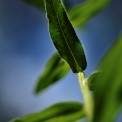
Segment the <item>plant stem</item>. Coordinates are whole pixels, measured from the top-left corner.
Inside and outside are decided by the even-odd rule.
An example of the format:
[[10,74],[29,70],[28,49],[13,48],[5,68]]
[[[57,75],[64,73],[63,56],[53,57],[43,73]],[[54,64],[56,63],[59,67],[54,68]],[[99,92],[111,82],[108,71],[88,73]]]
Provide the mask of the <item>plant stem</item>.
[[82,72],[78,73],[78,77],[80,85],[84,100],[84,107],[86,115],[88,118],[90,122],[92,120],[93,112],[93,104],[94,106],[93,98],[91,94],[88,86],[87,79],[85,79],[84,74],[85,73]]

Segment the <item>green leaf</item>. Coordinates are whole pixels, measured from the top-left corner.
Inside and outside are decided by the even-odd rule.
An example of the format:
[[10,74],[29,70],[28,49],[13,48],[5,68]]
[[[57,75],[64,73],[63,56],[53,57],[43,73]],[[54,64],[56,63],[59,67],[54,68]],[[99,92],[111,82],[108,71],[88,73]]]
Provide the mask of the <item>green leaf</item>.
[[60,0],[45,0],[47,15],[49,23],[49,28],[50,34],[54,44],[62,58],[66,60],[70,66],[72,68],[73,72],[77,73],[81,71],[85,70],[86,66],[87,65],[86,60],[82,46],[68,18],[65,10]]
[[45,69],[39,78],[36,85],[35,91],[36,93],[40,93],[41,91],[46,90],[44,89],[52,85],[57,82],[61,79],[67,75],[70,69],[69,65],[62,59],[61,58],[56,52],[49,60],[45,67]]
[[110,2],[112,0],[86,0],[85,2],[78,5],[73,8],[69,11],[69,15],[71,20],[74,27],[80,26],[81,27],[87,23],[85,22],[87,22],[92,18],[102,11],[102,9],[103,11],[106,6],[107,8],[107,6]]
[[113,122],[115,119],[116,115],[122,104],[122,34],[121,37],[116,42],[110,50],[105,56],[101,62],[99,68],[100,72],[101,71],[100,75],[97,76],[94,81],[95,83],[94,95],[95,101],[95,106],[93,122]]
[[95,85],[95,81],[94,83],[96,77],[101,74],[100,73],[99,71],[96,71],[92,73],[87,79],[89,88],[91,89],[89,90],[94,90]]
[[80,111],[78,112],[67,115],[65,115],[58,117],[53,118],[46,121],[44,122],[75,122],[79,120],[84,117],[85,113],[84,115],[82,111]]
[[[68,12],[73,25],[75,26],[73,27],[79,27],[79,26],[81,27],[87,23],[91,18],[95,16],[103,10],[104,10],[105,6],[106,8],[107,6],[110,2],[112,0],[86,0],[85,2],[78,5],[72,8],[70,8],[69,12]],[[44,0],[22,0],[28,4],[32,5],[40,9],[44,10]],[[63,0],[64,4],[65,3],[70,0]]]
[[[33,6],[42,10],[44,10],[44,0],[23,0],[24,2],[28,4]],[[67,3],[71,0],[63,0],[65,4],[69,4]]]
[[32,5],[40,9],[44,9],[44,0],[22,0],[26,3]]
[[[41,112],[39,112],[25,116],[16,119],[11,121],[12,122],[56,122],[55,120],[57,120],[57,122],[61,122],[60,120],[62,120],[62,122],[71,122],[78,120],[83,117],[85,116],[84,113],[82,105],[78,102],[65,102],[63,103],[59,103],[52,106],[46,109]],[[70,120],[72,121],[67,121]]]

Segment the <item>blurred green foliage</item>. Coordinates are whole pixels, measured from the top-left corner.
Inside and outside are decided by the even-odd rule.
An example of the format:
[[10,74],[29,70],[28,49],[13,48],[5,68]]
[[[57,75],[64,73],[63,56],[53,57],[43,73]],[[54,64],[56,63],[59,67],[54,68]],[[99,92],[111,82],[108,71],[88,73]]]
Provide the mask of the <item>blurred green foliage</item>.
[[[72,25],[73,24],[76,27],[81,27],[93,17],[105,8],[110,2],[110,0],[87,0],[83,3],[72,8],[69,13],[72,24],[70,23],[65,10],[63,4],[61,4],[61,0],[45,0],[46,8],[47,15],[49,23],[49,30],[54,44],[56,48],[60,55],[60,57],[57,52],[52,56],[48,62],[44,71],[38,80],[36,87],[36,94],[42,91],[46,88],[55,83],[67,75],[71,67],[75,73],[82,72],[82,74],[86,67],[86,61],[84,52],[81,44],[80,43]],[[87,81],[89,89],[92,90],[92,95],[90,94],[93,98],[94,102],[93,115],[91,122],[114,122],[117,114],[122,104],[122,77],[121,73],[122,65],[122,58],[121,54],[122,50],[122,34],[116,41],[100,62],[96,70],[99,71],[92,74],[87,78],[82,81],[84,86],[86,85],[84,81]],[[12,120],[12,122],[75,122],[83,118],[88,118],[88,117],[84,108],[84,104],[76,102],[68,102],[56,104],[42,111]],[[42,0],[23,0],[28,3],[33,5],[39,8],[44,8],[44,4]]]
[[81,118],[85,116],[82,105],[78,102],[65,102],[63,103],[59,103],[52,106],[40,112],[39,112],[25,116],[21,117],[22,118],[17,118],[11,121],[12,122],[73,122],[80,119]]
[[73,25],[75,26],[73,27],[80,27],[84,26],[87,22],[103,10],[106,9],[104,8],[108,6],[111,1],[112,0],[86,0],[85,2],[80,4],[76,6],[70,10],[69,11],[69,16],[71,20]]
[[121,54],[122,50],[122,34],[113,46],[104,57],[101,61],[98,67],[98,69],[102,72],[94,78],[94,93],[95,105],[94,118],[93,122],[111,122],[115,121],[116,114],[120,108],[122,104],[122,58]]
[[59,80],[65,77],[68,73],[70,69],[69,65],[62,59],[60,57],[58,53],[56,53],[52,56],[51,57],[46,65],[44,70],[43,72],[38,79],[35,89],[36,94],[40,93],[41,92],[51,85],[52,85],[58,81]]
[[44,0],[23,0],[24,2],[31,5],[43,10],[44,8]]

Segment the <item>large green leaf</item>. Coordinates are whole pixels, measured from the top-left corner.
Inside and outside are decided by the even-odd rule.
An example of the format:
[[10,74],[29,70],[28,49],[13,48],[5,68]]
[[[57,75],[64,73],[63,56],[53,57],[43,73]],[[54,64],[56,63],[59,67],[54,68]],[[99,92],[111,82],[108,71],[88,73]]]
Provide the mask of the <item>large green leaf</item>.
[[67,75],[70,69],[69,65],[62,59],[60,57],[56,52],[49,60],[45,67],[45,68],[43,72],[39,78],[35,89],[35,92],[38,93],[42,91],[46,88],[57,82],[57,81],[61,79]]
[[68,18],[64,8],[60,0],[45,0],[45,3],[47,14],[48,19],[49,23],[49,28],[50,34],[54,44],[62,58],[64,58],[69,64],[72,69],[75,73],[85,70],[87,63],[86,65],[86,60],[82,46]]
[[[46,109],[41,112],[39,112],[32,114],[22,117],[12,120],[11,122],[56,122],[57,119],[57,122],[73,122],[80,119],[81,118],[85,116],[84,111],[82,105],[78,102],[65,102],[63,103],[59,103],[52,106]],[[72,121],[69,121],[70,120]]]
[[111,0],[86,0],[84,3],[80,4],[73,8],[69,11],[69,15],[73,25],[74,25],[74,27],[80,26],[81,27],[92,18],[99,13],[109,4]]
[[122,35],[114,45],[103,59],[100,64],[99,69],[101,71],[100,75],[97,76],[94,80],[95,87],[94,88],[95,107],[94,114],[93,122],[113,122],[120,107],[122,103]]

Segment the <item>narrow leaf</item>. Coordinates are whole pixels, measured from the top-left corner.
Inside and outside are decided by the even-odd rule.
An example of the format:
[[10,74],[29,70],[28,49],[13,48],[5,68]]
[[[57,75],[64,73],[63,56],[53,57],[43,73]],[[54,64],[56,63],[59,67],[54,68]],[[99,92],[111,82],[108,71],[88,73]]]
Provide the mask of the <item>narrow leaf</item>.
[[86,60],[82,46],[68,18],[64,8],[60,0],[45,0],[47,15],[49,22],[49,28],[50,34],[54,44],[62,58],[64,58],[69,64],[72,69],[75,73],[85,70],[87,63],[86,65]]
[[86,0],[85,2],[78,5],[73,8],[69,11],[69,15],[71,20],[74,27],[80,26],[81,27],[92,18],[102,11],[103,11],[106,6],[107,8],[107,4],[108,6],[111,0]]
[[113,122],[115,119],[116,115],[122,104],[122,68],[122,55],[121,57],[122,49],[122,35],[116,42],[110,50],[105,56],[100,64],[99,69],[101,71],[100,75],[99,75],[96,77],[94,82],[95,82],[94,96],[95,100],[95,106],[93,122]]
[[[12,122],[52,122],[50,121],[55,122],[56,118],[61,119],[59,118],[64,118],[64,120],[66,120],[66,118],[70,118],[70,120],[72,121],[70,122],[78,120],[83,117],[84,117],[84,113],[82,105],[78,102],[65,102],[63,103],[59,103],[52,106],[46,109],[41,112],[36,113],[32,114],[19,118],[16,119],[11,121]],[[68,122],[70,121],[61,121],[63,122]],[[71,119],[70,117],[72,115]],[[51,120],[55,119],[54,120],[54,121]],[[60,122],[60,121],[56,121],[59,122]]]
[[46,121],[44,122],[75,122],[82,119],[80,118],[84,118],[85,113],[84,115],[83,112],[84,111],[80,111],[78,112],[67,115],[61,115],[63,116],[53,118]]
[[44,71],[43,72],[39,78],[36,85],[35,91],[36,93],[40,93],[42,91],[46,89],[44,88],[47,88],[57,82],[61,79],[67,75],[70,69],[69,65],[62,59],[60,57],[56,52],[49,60],[45,67]]

